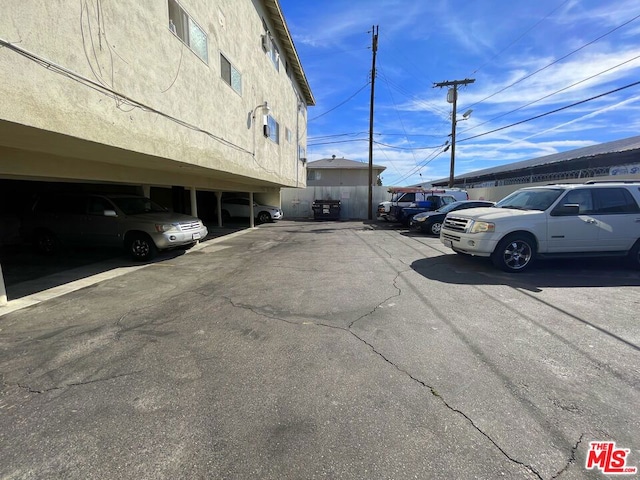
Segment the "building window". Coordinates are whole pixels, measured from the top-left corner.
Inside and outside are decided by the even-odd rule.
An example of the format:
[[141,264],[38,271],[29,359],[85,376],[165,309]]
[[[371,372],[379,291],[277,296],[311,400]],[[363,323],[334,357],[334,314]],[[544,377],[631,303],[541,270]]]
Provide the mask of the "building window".
[[266,31],[262,38],[262,46],[267,55],[272,61],[277,71],[279,71],[280,60],[280,56],[279,51],[276,45],[270,32]]
[[321,178],[321,172],[317,170],[308,169],[307,172],[307,181],[313,181],[320,180]]
[[267,123],[265,126],[265,130],[264,135],[276,143],[279,143],[279,124],[271,115],[267,115]]
[[238,94],[242,95],[242,79],[241,75],[237,69],[229,62],[223,54],[220,54],[221,72],[221,76],[223,80],[235,90]]
[[169,18],[169,29],[179,38],[197,55],[205,62],[208,63],[208,56],[207,37],[205,33],[175,0],[168,0]]

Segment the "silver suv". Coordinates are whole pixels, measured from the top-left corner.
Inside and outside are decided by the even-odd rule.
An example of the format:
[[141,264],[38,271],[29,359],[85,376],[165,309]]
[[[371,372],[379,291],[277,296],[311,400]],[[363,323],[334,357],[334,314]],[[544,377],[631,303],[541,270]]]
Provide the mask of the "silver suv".
[[43,195],[33,206],[31,214],[23,220],[22,235],[27,240],[33,241],[38,249],[44,253],[53,253],[60,244],[117,247],[123,247],[136,260],[148,260],[154,257],[158,251],[179,247],[190,247],[209,233],[200,219],[191,216],[171,212],[144,197],[127,195],[67,194]]
[[594,182],[582,184],[550,185],[524,188],[512,193],[491,208],[476,208],[448,214],[444,221],[440,234],[441,242],[457,253],[489,257],[496,266],[507,272],[521,272],[530,267],[536,258],[614,256],[627,256],[632,267],[640,268],[640,181]]

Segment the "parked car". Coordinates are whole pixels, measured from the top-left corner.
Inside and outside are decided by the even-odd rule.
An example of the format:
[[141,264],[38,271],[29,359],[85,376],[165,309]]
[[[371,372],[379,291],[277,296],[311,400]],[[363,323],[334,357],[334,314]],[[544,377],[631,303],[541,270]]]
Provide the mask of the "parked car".
[[452,201],[457,201],[468,200],[468,193],[464,190],[455,188],[451,189],[442,188],[426,189],[423,187],[390,187],[388,191],[391,195],[390,201],[385,201],[378,204],[377,211],[377,216],[378,220],[391,221],[398,221],[394,213],[406,207],[414,206],[418,202],[422,202],[426,201],[428,196],[433,195],[448,195],[454,197]]
[[428,234],[435,235],[439,235],[443,221],[448,213],[454,211],[478,207],[490,207],[494,205],[494,202],[479,200],[471,200],[467,201],[459,201],[445,205],[434,211],[425,212],[414,215],[410,222],[410,228],[421,231]]
[[[223,220],[227,220],[234,217],[241,218],[250,218],[250,202],[249,198],[239,197],[237,198],[231,198],[223,199],[221,207]],[[253,205],[255,219],[260,223],[268,223],[282,218],[283,214],[281,209],[275,206],[261,205],[255,202]]]
[[477,208],[448,214],[442,226],[440,237],[441,242],[457,253],[489,257],[496,266],[507,272],[522,272],[529,268],[537,258],[626,256],[630,265],[635,268],[640,268],[640,181],[600,182],[592,181],[584,184],[563,184],[523,188],[507,196],[491,208]]
[[416,201],[409,206],[404,208],[396,207],[391,207],[391,217],[395,218],[395,220],[405,226],[409,226],[411,220],[415,215],[420,213],[434,211],[446,205],[451,204],[456,202],[455,196],[435,194],[426,196],[423,201]]
[[158,251],[181,247],[191,247],[208,234],[208,230],[198,218],[169,211],[144,197],[128,195],[68,194],[54,194],[41,196],[35,203],[29,215],[23,219],[22,236],[28,241],[32,241],[41,252],[52,254],[61,245],[69,245],[123,247],[136,260],[142,261],[152,259]]

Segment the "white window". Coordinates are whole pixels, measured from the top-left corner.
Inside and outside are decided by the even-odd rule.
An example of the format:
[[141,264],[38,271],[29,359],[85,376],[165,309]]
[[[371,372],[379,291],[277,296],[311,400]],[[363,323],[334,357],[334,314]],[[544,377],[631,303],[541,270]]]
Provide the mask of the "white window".
[[242,78],[240,73],[229,61],[221,52],[220,56],[221,70],[221,76],[223,80],[235,90],[238,94],[242,95]]
[[307,181],[321,180],[321,172],[318,170],[307,169]]
[[280,59],[280,54],[277,45],[276,45],[270,32],[269,33],[268,29],[262,37],[262,46],[267,55],[272,61],[277,71],[279,71]]
[[208,63],[208,56],[207,37],[205,33],[175,0],[168,0],[169,20],[169,29],[179,38],[197,55],[205,62]]
[[267,115],[267,123],[265,126],[265,130],[264,135],[276,143],[279,143],[279,124],[271,115]]

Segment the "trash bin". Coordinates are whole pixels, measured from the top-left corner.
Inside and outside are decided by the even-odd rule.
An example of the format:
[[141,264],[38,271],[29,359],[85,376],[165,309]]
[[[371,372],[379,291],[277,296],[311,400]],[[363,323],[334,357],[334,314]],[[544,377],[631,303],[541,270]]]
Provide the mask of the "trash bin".
[[312,205],[315,220],[340,220],[340,209],[341,209],[339,200],[315,200]]

